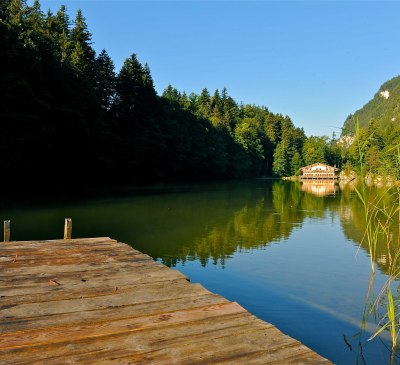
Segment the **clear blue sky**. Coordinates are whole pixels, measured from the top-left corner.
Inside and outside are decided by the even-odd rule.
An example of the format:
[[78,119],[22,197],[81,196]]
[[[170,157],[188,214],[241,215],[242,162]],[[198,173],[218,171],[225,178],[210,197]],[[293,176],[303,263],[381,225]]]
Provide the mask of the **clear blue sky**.
[[331,135],[333,131],[340,133],[339,129],[347,115],[361,107],[372,97],[382,83],[400,73],[400,1],[294,1],[290,2],[256,1],[100,1],[93,0],[47,1],[41,0],[42,8],[56,11],[61,3],[66,5],[72,21],[78,8],[82,10],[93,36],[94,48],[98,51],[105,48],[113,59],[117,72],[126,57],[135,52],[140,61],[149,63],[157,90],[160,94],[169,83],[182,91],[199,93],[204,86],[212,92],[216,89],[228,88],[228,93],[238,101],[267,106],[271,111],[290,116],[296,126],[303,127],[307,135]]

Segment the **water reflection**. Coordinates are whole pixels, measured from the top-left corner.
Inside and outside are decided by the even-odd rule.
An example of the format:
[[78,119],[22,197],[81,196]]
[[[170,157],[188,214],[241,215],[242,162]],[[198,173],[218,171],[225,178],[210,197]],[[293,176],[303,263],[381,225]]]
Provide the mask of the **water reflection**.
[[333,180],[303,180],[301,184],[301,190],[312,194],[318,196],[335,195],[338,190],[338,186],[336,182]]
[[[206,217],[196,210],[200,217],[206,218],[206,222],[199,221],[204,227],[204,234],[193,238],[191,242],[185,242],[180,251],[160,256],[162,262],[173,267],[179,262],[184,262],[188,260],[199,260],[204,266],[211,262],[215,265],[220,264],[225,267],[226,261],[237,251],[250,250],[266,247],[273,243],[281,242],[288,239],[294,230],[301,228],[305,218],[322,218],[334,211],[336,202],[332,200],[317,200],[312,196],[303,193],[299,183],[289,183],[281,181],[274,181],[271,188],[270,183],[266,185],[259,185],[257,189],[252,189],[246,192],[241,191],[241,197],[246,196],[246,199],[241,200],[242,205],[236,209],[227,211],[222,220],[215,216],[221,214],[219,204],[209,208],[209,213]],[[200,223],[197,219],[195,224]]]
[[[192,223],[204,228],[195,237],[178,245],[178,251],[158,254],[162,262],[171,266],[187,260],[198,260],[204,265],[210,263],[225,266],[227,260],[237,251],[265,248],[274,243],[282,242],[289,239],[294,230],[302,228],[305,219],[322,219],[328,217],[339,216],[342,230],[349,241],[359,245],[361,249],[368,253],[368,246],[364,239],[365,222],[363,206],[351,187],[343,187],[340,194],[335,195],[338,191],[338,186],[333,182],[317,185],[278,181],[274,181],[272,187],[260,185],[257,189],[246,191],[244,195],[247,199],[229,202],[230,209],[221,211],[221,207],[228,203],[215,201],[213,206],[204,207],[196,206],[197,217]],[[387,273],[389,269],[388,257],[394,257],[399,235],[399,225],[397,221],[391,228],[391,245],[385,245],[383,240],[378,242],[376,250],[376,264],[383,273]],[[377,193],[377,189],[369,189],[369,199],[373,199]],[[209,214],[201,214],[201,208],[208,209]],[[314,199],[313,195],[319,195],[318,199]]]

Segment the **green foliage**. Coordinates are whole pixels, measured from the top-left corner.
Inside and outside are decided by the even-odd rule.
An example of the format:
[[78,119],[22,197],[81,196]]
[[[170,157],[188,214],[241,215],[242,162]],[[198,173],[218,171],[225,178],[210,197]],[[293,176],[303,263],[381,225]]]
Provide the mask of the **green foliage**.
[[290,168],[288,164],[287,151],[283,142],[279,142],[277,146],[274,153],[273,158],[273,173],[277,176],[289,176],[290,174]]
[[71,48],[71,63],[74,67],[79,75],[86,77],[90,79],[93,77],[94,69],[95,56],[95,52],[91,46],[91,35],[87,28],[87,25],[85,19],[82,14],[82,12],[79,8],[74,22],[74,26],[71,31],[69,36]]
[[350,114],[344,122],[342,135],[353,135],[355,132],[354,120],[357,120],[361,128],[365,128],[371,120],[375,120],[377,126],[380,130],[384,130],[389,125],[394,122],[399,127],[400,115],[400,76],[397,76],[386,82],[382,85],[372,99],[360,109],[353,114]]
[[296,151],[292,158],[290,165],[291,171],[291,175],[296,176],[298,176],[300,173],[300,168],[304,166],[304,163],[301,156],[299,152]]
[[303,156],[305,165],[309,165],[315,163],[321,162],[322,163],[327,163],[326,154],[326,139],[323,137],[312,136],[306,140],[303,147]]
[[108,110],[110,109],[114,100],[115,94],[116,81],[114,69],[114,64],[112,60],[107,53],[106,50],[102,50],[100,54],[96,57],[95,61],[95,65],[94,86],[96,94],[98,98],[101,102],[103,109]]
[[382,133],[374,120],[371,120],[365,128],[361,128],[357,121],[353,121],[356,133],[352,144],[345,153],[345,160],[349,163],[362,175],[369,174],[377,174],[385,176],[389,176],[395,179],[399,179],[400,175],[399,170],[398,151],[400,147],[400,126],[392,125]]
[[203,117],[208,118],[211,114],[211,100],[209,92],[206,87],[204,88],[198,98],[197,103],[198,114]]

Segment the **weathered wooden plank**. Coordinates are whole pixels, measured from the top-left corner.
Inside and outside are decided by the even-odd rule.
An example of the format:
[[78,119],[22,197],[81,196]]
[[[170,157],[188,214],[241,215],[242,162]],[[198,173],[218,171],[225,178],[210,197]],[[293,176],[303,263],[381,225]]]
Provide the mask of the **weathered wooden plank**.
[[6,262],[0,260],[0,270],[4,268],[10,269],[15,267],[17,268],[30,267],[34,265],[49,266],[56,266],[72,264],[97,263],[120,262],[127,262],[137,261],[145,259],[151,259],[144,255],[122,251],[120,252],[117,251],[112,254],[102,253],[88,253],[80,255],[79,254],[50,256],[39,256],[25,259],[21,259],[19,255],[10,256]]
[[[142,364],[146,363],[157,364],[202,364],[206,363],[241,364],[263,364],[274,363],[278,358],[282,365],[288,353],[299,359],[297,363],[308,364],[320,363],[325,365],[329,361],[321,361],[320,357],[301,344],[286,336],[280,337],[281,333],[272,327],[264,328],[255,328],[255,324],[246,318],[247,322],[239,325],[219,328],[214,324],[208,323],[208,330],[197,327],[197,333],[192,332],[179,335],[181,327],[172,328],[177,335],[170,341],[152,341],[151,337],[155,331],[137,334],[133,333],[116,338],[107,337],[108,341],[103,344],[103,348],[98,347],[93,348],[87,341],[77,349],[75,346],[71,352],[62,356],[63,361],[70,363],[101,364]],[[55,364],[60,361],[62,357],[55,357],[45,364]],[[163,332],[163,338],[172,337]],[[218,325],[224,321],[216,321]]]
[[52,301],[69,300],[79,298],[86,298],[114,294],[115,290],[121,293],[137,289],[137,287],[154,283],[166,282],[170,285],[172,280],[189,280],[184,275],[176,271],[171,271],[157,270],[144,275],[133,276],[128,274],[98,279],[80,279],[73,282],[65,280],[61,277],[60,279],[56,278],[50,279],[42,284],[21,289],[7,290],[7,296],[1,296],[0,301],[0,307],[10,305],[15,305],[23,303],[44,303]]
[[[129,342],[130,346],[128,351],[124,348],[113,345],[111,351],[100,350],[93,352],[88,352],[78,355],[67,356],[68,360],[86,364],[107,363],[111,362],[123,364],[139,362],[155,364],[162,363],[168,364],[175,363],[193,363],[196,353],[198,357],[204,350],[201,342],[208,343],[214,341],[215,336],[230,336],[234,337],[242,335],[247,335],[255,329],[248,322],[240,325],[227,327],[219,329],[214,329],[199,333],[195,333],[191,336],[181,336],[171,343],[157,343],[147,346],[147,344],[151,343],[151,339],[146,338],[146,342],[142,340],[142,336],[136,338],[140,342],[135,344],[135,338],[130,338]],[[192,355],[187,359],[177,356],[169,349],[178,349],[178,348],[191,350]],[[240,347],[242,354],[246,349],[245,345]],[[148,360],[153,357],[151,362],[146,362],[142,360]],[[181,328],[175,328],[177,332]],[[96,357],[96,361],[92,360]]]
[[101,309],[68,313],[55,314],[48,316],[21,318],[16,318],[0,321],[0,332],[3,333],[31,329],[47,328],[52,326],[56,323],[58,325],[91,323],[104,321],[105,317],[108,320],[130,318],[158,314],[185,309],[201,307],[229,302],[224,298],[215,294],[207,293],[199,296],[197,291],[194,296],[193,293],[183,293],[179,298],[173,297],[161,297],[149,302],[128,304],[119,306],[113,306]]
[[[89,245],[101,243],[105,245],[107,244],[110,246],[114,245],[119,241],[106,237],[98,237],[96,238],[80,238],[68,240],[67,241],[63,239],[47,240],[23,241],[11,241],[7,244],[7,248],[30,247],[41,247],[52,246],[56,247],[59,246],[64,247],[72,245],[70,244],[83,245]],[[127,245],[123,243],[119,244]]]
[[[132,256],[138,256],[149,257],[143,254],[118,247],[118,246],[110,252],[106,248],[100,248],[100,246],[96,246],[96,248],[89,248],[81,249],[77,248],[65,249],[49,249],[46,251],[42,250],[42,251],[35,250],[37,251],[33,254],[29,252],[21,250],[14,250],[7,252],[3,252],[0,249],[0,262],[6,263],[7,262],[13,262],[17,261],[20,262],[26,260],[51,259],[59,258],[60,253],[68,258],[76,258],[82,256],[107,255],[111,257],[119,255],[123,253]],[[17,254],[17,260],[14,259]]]
[[57,245],[41,245],[43,244],[30,245],[29,247],[21,246],[22,247],[6,245],[0,246],[0,257],[12,256],[17,253],[20,258],[27,256],[35,257],[46,254],[52,256],[56,256],[62,253],[97,253],[106,252],[111,255],[117,252],[123,252],[147,256],[139,251],[133,249],[128,245],[117,242],[110,243],[108,242],[97,241],[89,244],[78,242],[65,243]]
[[[116,275],[134,274],[135,277],[138,273],[145,275],[154,272],[162,271],[167,272],[169,269],[163,265],[156,263],[145,261],[138,264],[123,263],[123,264],[116,263],[112,265],[108,265],[86,266],[78,266],[76,271],[65,271],[63,266],[63,271],[59,270],[56,272],[46,272],[34,275],[24,273],[12,276],[13,275],[0,275],[0,292],[7,289],[7,293],[12,288],[27,287],[36,286],[43,283],[47,284],[50,279],[77,280],[86,279],[86,280],[99,278],[99,279]],[[134,271],[132,271],[132,267],[134,267]]]
[[20,318],[47,316],[58,314],[92,310],[141,303],[151,302],[157,299],[161,300],[167,298],[177,298],[190,295],[194,296],[198,295],[202,295],[209,292],[199,284],[190,284],[183,280],[174,282],[174,286],[168,286],[168,282],[153,283],[152,285],[140,287],[134,289],[123,293],[114,292],[109,295],[96,297],[54,301],[49,302],[44,305],[41,303],[30,303],[7,306],[0,307],[0,323]]
[[[94,262],[92,263],[84,263],[80,264],[78,263],[63,265],[62,270],[56,266],[42,265],[34,266],[29,268],[29,273],[32,275],[38,275],[51,273],[56,274],[63,272],[69,272],[91,270],[97,270],[103,268],[110,268],[110,262]],[[111,266],[115,267],[115,270],[118,270],[122,267],[128,268],[131,266],[137,268],[141,266],[145,266],[149,264],[154,265],[158,265],[152,259],[147,257],[131,259],[119,262],[112,262]],[[6,277],[12,277],[17,275],[26,274],[28,270],[24,267],[20,267],[16,266],[7,268],[2,270],[0,274],[0,280]]]
[[3,334],[0,338],[0,349],[6,349],[20,347],[26,347],[38,345],[45,343],[55,343],[78,340],[84,338],[97,337],[126,332],[131,332],[155,327],[159,328],[165,325],[192,321],[205,318],[209,318],[221,316],[228,314],[241,313],[246,312],[238,303],[229,302],[220,304],[187,310],[154,315],[129,319],[117,320],[91,324],[72,326],[67,326],[47,328],[45,333],[42,329],[36,330],[29,330]]
[[115,252],[129,252],[132,254],[144,255],[144,254],[136,250],[131,249],[128,245],[128,247],[117,244],[116,243],[110,252],[110,245],[105,245],[98,243],[99,244],[84,246],[77,246],[76,244],[64,246],[51,247],[51,246],[46,247],[42,247],[16,248],[9,248],[5,246],[2,248],[0,248],[0,258],[5,257],[6,258],[18,254],[19,258],[23,258],[27,256],[26,258],[34,258],[43,255],[56,256],[61,253],[66,254],[70,254],[83,253],[81,254],[107,252],[111,254]]
[[[183,279],[189,281],[188,277],[176,270],[171,270],[159,265],[155,267],[147,267],[137,271],[133,275],[132,271],[123,271],[111,272],[106,275],[102,272],[97,272],[94,276],[92,271],[81,275],[69,275],[61,274],[57,276],[52,276],[42,277],[28,282],[26,277],[25,281],[19,280],[19,285],[13,285],[13,280],[8,280],[7,287],[5,282],[1,283],[0,288],[0,293],[7,293],[0,298],[0,305],[4,305],[13,300],[15,304],[26,301],[33,302],[59,300],[59,296],[67,295],[71,294],[71,299],[74,295],[73,292],[79,292],[80,295],[97,291],[101,292],[116,288],[121,289],[128,286],[144,285],[154,282]],[[43,299],[35,297],[42,294]]]
[[[116,334],[99,338],[86,338],[70,343],[45,344],[28,348],[16,348],[0,351],[0,363],[6,363],[11,360],[17,363],[29,362],[34,358],[38,360],[44,360],[51,364],[61,364],[66,356],[73,356],[73,360],[79,363],[84,363],[85,356],[105,357],[109,358],[114,354],[126,354],[127,349],[134,353],[146,346],[146,348],[164,348],[171,345],[175,342],[194,341],[200,338],[208,338],[212,339],[214,335],[225,329],[230,329],[237,334],[239,328],[245,327],[249,328],[254,325],[251,316],[240,313],[224,316],[222,320],[216,321],[214,317],[189,322],[185,325],[183,334],[181,325],[169,325],[159,328],[133,332]],[[170,343],[163,342],[167,339],[171,339]]]
[[[319,356],[303,345],[285,336],[281,337],[273,333],[268,333],[268,330],[256,329],[253,327],[246,331],[235,331],[232,333],[219,334],[215,337],[197,341],[196,337],[190,339],[186,342],[183,338],[179,344],[150,351],[146,351],[141,349],[135,353],[120,355],[114,352],[109,356],[100,357],[98,354],[95,362],[90,360],[90,356],[86,356],[88,364],[141,364],[145,363],[158,364],[163,364],[174,363],[191,365],[196,364],[220,363],[227,364],[237,363],[242,364],[251,364],[255,363],[268,364],[273,363],[286,364],[286,358],[289,356],[298,359],[297,364],[313,364],[317,363],[328,364],[328,360],[323,362]],[[275,343],[265,342],[260,341],[264,338],[271,338]]]

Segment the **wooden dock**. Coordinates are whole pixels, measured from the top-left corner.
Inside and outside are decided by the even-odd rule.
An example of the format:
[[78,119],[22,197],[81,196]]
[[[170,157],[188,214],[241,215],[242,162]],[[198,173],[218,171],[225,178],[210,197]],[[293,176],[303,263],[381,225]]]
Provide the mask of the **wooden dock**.
[[65,240],[10,242],[0,243],[0,364],[212,364],[329,364],[331,363],[297,341],[285,335],[273,326],[253,316],[238,304],[208,291],[199,284],[191,284],[183,274],[153,261],[151,257],[109,238],[90,238]]

